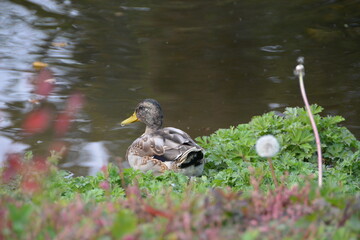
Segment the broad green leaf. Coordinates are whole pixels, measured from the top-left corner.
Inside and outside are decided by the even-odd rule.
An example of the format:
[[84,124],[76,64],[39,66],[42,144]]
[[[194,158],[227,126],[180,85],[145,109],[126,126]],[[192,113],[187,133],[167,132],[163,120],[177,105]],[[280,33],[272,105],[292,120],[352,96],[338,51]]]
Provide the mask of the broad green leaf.
[[122,239],[125,235],[133,233],[136,229],[137,220],[135,214],[128,210],[123,209],[125,210],[121,210],[118,212],[113,225],[111,228],[111,232],[114,238],[117,239]]

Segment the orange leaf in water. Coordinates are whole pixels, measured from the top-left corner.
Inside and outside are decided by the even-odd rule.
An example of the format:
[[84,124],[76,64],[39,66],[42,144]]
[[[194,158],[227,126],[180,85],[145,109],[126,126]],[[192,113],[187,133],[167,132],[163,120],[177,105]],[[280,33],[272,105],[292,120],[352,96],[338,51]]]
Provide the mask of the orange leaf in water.
[[68,44],[65,42],[54,42],[50,44],[53,46],[56,47],[66,47]]
[[50,122],[51,116],[51,112],[47,109],[40,109],[32,112],[27,116],[24,122],[22,127],[24,131],[24,132],[32,134],[44,132],[48,127]]
[[48,66],[48,64],[38,61],[34,61],[36,62],[32,62],[34,63],[32,64],[35,69],[40,69],[44,68]]
[[40,70],[40,71],[35,77],[34,82],[36,86],[35,93],[41,95],[45,97],[49,95],[53,89],[55,81],[52,71],[46,68],[44,68]]

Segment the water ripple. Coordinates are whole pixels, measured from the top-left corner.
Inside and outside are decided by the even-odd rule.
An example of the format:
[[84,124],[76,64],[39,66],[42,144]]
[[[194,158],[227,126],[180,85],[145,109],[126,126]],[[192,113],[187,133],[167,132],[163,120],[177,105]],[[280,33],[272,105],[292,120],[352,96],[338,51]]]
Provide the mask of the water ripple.
[[272,53],[285,52],[285,51],[281,45],[270,45],[268,46],[264,46],[260,48],[261,51],[270,52]]

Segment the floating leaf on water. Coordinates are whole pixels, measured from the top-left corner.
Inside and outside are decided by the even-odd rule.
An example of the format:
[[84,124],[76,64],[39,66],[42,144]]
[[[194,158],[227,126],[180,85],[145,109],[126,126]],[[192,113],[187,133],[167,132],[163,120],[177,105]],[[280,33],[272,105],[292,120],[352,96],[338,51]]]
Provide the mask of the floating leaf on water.
[[122,12],[116,12],[113,14],[117,17],[123,16],[125,14]]
[[66,47],[68,44],[65,42],[54,42],[50,44],[53,46],[56,47]]
[[48,67],[48,64],[38,61],[34,61],[36,62],[32,62],[34,63],[32,64],[35,69],[40,69]]

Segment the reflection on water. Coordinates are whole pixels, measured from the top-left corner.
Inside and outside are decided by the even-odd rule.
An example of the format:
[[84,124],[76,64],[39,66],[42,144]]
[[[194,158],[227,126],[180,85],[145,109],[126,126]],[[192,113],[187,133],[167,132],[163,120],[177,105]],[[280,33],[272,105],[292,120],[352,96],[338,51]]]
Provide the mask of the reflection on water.
[[110,156],[103,142],[93,142],[89,143],[82,143],[75,145],[71,148],[73,154],[76,153],[79,155],[70,157],[75,160],[63,164],[62,167],[66,168],[75,167],[73,166],[84,167],[89,170],[85,173],[89,175],[95,175],[99,171],[100,171],[102,166],[106,166],[108,164]]
[[29,147],[30,146],[28,146],[24,144],[15,142],[10,139],[11,138],[0,136],[0,167],[2,167],[4,162],[6,159],[7,154],[22,152]]
[[92,174],[108,161],[114,161],[115,157],[123,157],[129,144],[143,132],[144,126],[139,123],[125,128],[117,124],[131,113],[140,99],[151,97],[162,103],[165,114],[165,125],[181,128],[194,137],[209,134],[218,129],[247,122],[254,116],[272,110],[281,111],[288,106],[303,106],[297,82],[292,74],[298,56],[305,56],[306,76],[305,80],[309,101],[325,107],[325,114],[340,114],[348,120],[344,123],[358,138],[360,134],[359,116],[360,76],[360,5],[353,1],[308,2],[304,0],[286,1],[252,1],[228,0],[213,2],[203,0],[187,1],[139,1],[126,3],[115,0],[99,1],[5,0],[0,2],[0,78],[0,154],[2,159],[12,145],[17,152],[27,147],[37,153],[47,151],[49,143],[54,140],[51,132],[24,138],[20,128],[24,115],[35,108],[27,101],[34,96],[31,80],[33,73],[31,65],[35,60],[48,63],[56,75],[57,85],[48,103],[52,109],[61,112],[68,96],[75,90],[84,93],[87,98],[87,104],[74,122],[71,130],[63,139],[71,146],[67,156],[60,165],[79,174]]

